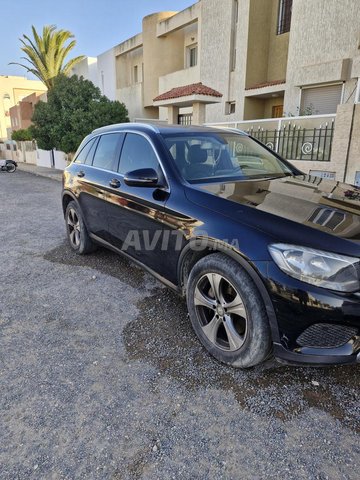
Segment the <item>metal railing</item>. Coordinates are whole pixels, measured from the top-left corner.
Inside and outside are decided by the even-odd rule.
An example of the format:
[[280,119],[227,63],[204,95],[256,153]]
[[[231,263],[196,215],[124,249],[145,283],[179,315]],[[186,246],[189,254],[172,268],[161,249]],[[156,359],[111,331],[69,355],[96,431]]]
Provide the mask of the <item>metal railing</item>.
[[192,114],[190,113],[188,114],[179,114],[178,117],[178,124],[181,125],[191,125],[192,123]]
[[285,158],[292,160],[324,161],[330,161],[332,144],[334,133],[334,125],[336,114],[332,115],[320,115],[280,118],[282,119],[267,119],[248,121],[225,123],[205,124],[209,126],[218,126],[226,128],[235,128],[240,129],[254,137]]

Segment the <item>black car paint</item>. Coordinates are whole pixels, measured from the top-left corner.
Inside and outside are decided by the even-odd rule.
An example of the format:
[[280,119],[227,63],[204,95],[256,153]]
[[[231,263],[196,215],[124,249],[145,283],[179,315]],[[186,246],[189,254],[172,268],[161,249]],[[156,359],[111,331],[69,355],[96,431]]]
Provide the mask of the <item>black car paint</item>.
[[[150,237],[159,229],[169,240],[169,248],[163,251],[160,241],[152,252],[127,249],[125,253],[150,271],[167,285],[183,293],[183,265],[188,257],[189,245],[201,238],[211,248],[215,248],[237,259],[252,277],[259,289],[267,309],[273,337],[275,355],[284,361],[294,363],[327,364],[356,362],[360,347],[358,337],[351,340],[347,346],[337,349],[301,349],[296,343],[296,339],[309,325],[325,322],[360,327],[360,293],[344,294],[304,283],[283,273],[272,260],[267,245],[277,242],[307,246],[350,256],[360,257],[360,191],[354,187],[301,174],[294,168],[294,175],[281,178],[200,183],[193,186],[181,178],[164,143],[161,133],[186,131],[186,127],[154,127],[143,125],[126,124],[99,129],[85,139],[82,145],[95,136],[112,132],[137,132],[149,140],[156,151],[164,172],[162,188],[126,186],[123,175],[83,164],[72,163],[64,172],[63,199],[72,198],[78,202],[84,214],[86,225],[93,239],[120,253],[127,234],[134,229],[149,231]],[[344,220],[331,230],[325,226],[310,220],[317,208],[336,213]],[[209,131],[202,127],[191,127],[193,131]],[[231,244],[233,238],[237,240],[238,248]],[[117,187],[112,185],[117,179]],[[175,249],[181,243],[181,249]]]

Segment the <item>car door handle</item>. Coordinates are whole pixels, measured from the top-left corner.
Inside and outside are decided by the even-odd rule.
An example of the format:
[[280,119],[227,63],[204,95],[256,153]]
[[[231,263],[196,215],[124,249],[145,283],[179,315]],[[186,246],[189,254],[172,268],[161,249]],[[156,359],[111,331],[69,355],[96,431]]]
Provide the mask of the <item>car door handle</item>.
[[120,186],[121,185],[119,180],[117,179],[112,179],[109,183],[109,185],[113,188],[119,188]]
[[85,176],[85,172],[83,171],[79,171],[77,174],[77,176],[81,178]]

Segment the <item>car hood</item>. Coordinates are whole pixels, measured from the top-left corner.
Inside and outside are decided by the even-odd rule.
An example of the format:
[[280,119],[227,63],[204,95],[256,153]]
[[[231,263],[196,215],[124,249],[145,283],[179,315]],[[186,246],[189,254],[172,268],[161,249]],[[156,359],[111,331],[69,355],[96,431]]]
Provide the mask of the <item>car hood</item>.
[[[272,179],[268,179],[202,184],[195,187],[190,195],[190,199],[227,216],[237,217],[242,221],[262,229],[267,229],[266,222],[260,212],[269,214],[278,218],[277,226],[281,223],[280,219],[285,219],[335,236],[358,241],[360,240],[360,188],[310,175],[299,175]],[[226,206],[215,201],[214,197],[224,199],[231,203]],[[200,191],[211,194],[212,201],[208,200],[210,196],[196,195]],[[267,214],[267,219],[271,218]]]

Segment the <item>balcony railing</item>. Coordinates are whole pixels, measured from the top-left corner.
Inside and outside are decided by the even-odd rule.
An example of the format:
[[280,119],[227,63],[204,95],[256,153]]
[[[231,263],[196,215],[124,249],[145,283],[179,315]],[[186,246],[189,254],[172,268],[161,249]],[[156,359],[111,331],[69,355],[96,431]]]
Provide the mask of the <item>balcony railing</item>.
[[332,115],[319,115],[295,117],[286,117],[279,119],[268,119],[227,123],[205,124],[209,126],[217,126],[227,128],[236,128],[244,131],[260,141],[283,157],[292,160],[325,161],[330,161],[332,144],[334,132],[334,125],[336,114]]

